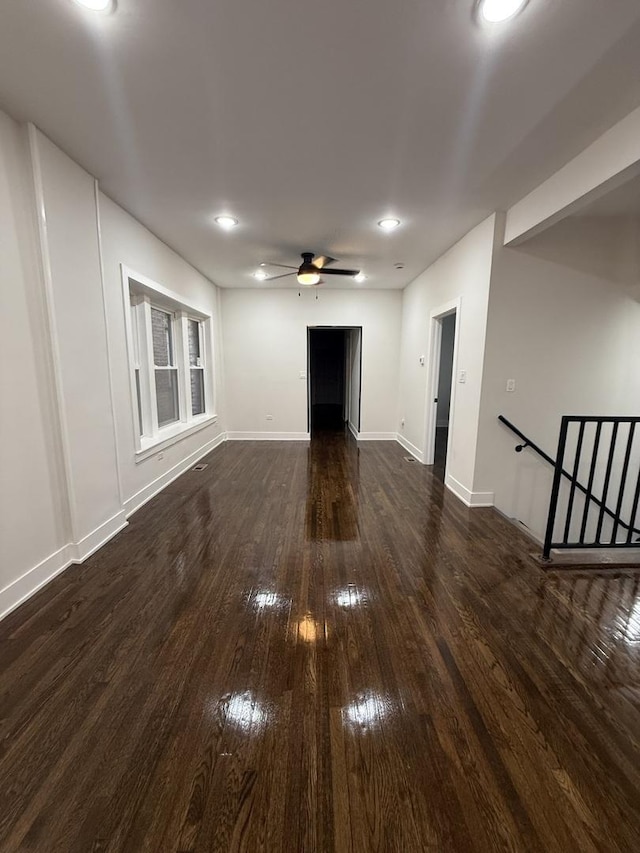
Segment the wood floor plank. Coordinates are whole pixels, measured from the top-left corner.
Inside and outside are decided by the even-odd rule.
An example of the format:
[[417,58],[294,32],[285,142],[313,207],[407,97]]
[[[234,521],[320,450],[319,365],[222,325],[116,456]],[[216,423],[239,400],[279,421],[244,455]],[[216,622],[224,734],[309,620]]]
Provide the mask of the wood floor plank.
[[327,432],[306,443],[230,441],[209,454],[205,471],[185,473],[132,517],[129,527],[82,565],[67,569],[0,624],[0,851],[147,853],[259,853],[447,853],[617,851],[640,850],[640,571],[545,573],[531,557],[532,543],[494,510],[465,508],[427,467],[405,463],[402,447],[385,441],[358,445],[350,436]]

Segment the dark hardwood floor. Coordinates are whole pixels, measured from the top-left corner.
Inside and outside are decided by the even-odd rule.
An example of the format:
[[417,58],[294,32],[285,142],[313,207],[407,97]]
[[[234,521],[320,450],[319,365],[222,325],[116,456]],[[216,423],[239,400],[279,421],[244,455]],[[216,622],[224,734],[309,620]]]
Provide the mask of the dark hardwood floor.
[[311,443],[227,443],[210,454],[205,471],[186,473],[135,515],[127,529],[83,565],[70,568],[0,624],[0,851],[93,851],[284,851],[403,851],[527,851],[640,851],[640,576],[629,571],[616,574],[546,574],[530,560],[531,543],[493,510],[467,510],[424,466],[403,462],[404,449],[392,443],[356,443],[338,433]]
[[432,472],[440,481],[444,483],[446,470],[446,462],[448,435],[448,427],[437,427],[436,432],[435,445],[434,464],[432,468]]

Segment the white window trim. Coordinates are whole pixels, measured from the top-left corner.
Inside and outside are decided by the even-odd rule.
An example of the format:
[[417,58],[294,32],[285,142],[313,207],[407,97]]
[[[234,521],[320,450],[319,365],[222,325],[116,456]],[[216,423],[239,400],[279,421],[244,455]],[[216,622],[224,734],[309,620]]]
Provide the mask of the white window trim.
[[[191,371],[198,370],[202,372],[205,408],[205,412],[190,416],[196,418],[207,412],[207,376],[209,364],[206,349],[206,337],[204,323],[197,317],[192,314],[182,312],[181,322],[182,334],[186,344],[183,348],[183,354],[185,359],[184,372],[187,387],[186,389],[185,402],[191,412],[192,408],[192,404],[190,388],[191,378]],[[198,345],[199,355],[197,365],[192,365],[190,361],[188,342],[189,342],[189,336],[188,325],[190,321],[196,321],[198,324]]]
[[[182,296],[122,264],[121,270],[132,415],[132,424],[136,464],[179,441],[216,422],[218,418],[216,411],[217,399],[213,353],[213,319],[211,314],[192,304],[187,304]],[[158,428],[154,391],[150,386],[155,377],[151,339],[151,306],[173,314],[173,338],[176,367],[178,371],[179,420]],[[188,349],[187,322],[190,318],[200,323],[201,347],[204,375],[205,413],[191,415],[190,372]],[[138,398],[136,383],[136,347],[132,303],[144,304],[144,322],[139,323],[137,336],[142,408],[143,436],[139,434]],[[141,364],[146,355],[147,364]]]

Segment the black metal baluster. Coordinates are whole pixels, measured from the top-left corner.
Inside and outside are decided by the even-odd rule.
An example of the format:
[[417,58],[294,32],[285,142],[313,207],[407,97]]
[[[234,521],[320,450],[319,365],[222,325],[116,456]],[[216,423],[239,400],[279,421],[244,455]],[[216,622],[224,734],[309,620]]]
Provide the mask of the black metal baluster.
[[636,517],[640,495],[640,472],[639,470],[638,478],[635,489],[634,497],[629,524],[626,543],[627,545],[631,544],[633,534],[638,532],[633,525]]
[[560,486],[563,470],[563,463],[566,444],[568,424],[568,419],[566,416],[562,418],[555,469],[549,511],[543,554],[544,559],[549,559],[552,545]]
[[596,544],[600,544],[600,538],[602,529],[608,492],[616,446],[619,424],[616,420],[613,424],[610,442],[610,447],[603,487],[603,491],[600,510],[596,530],[595,540]]
[[620,524],[620,514],[621,514],[627,475],[629,466],[635,430],[635,422],[631,422],[629,426],[629,430],[624,460],[620,480],[618,499],[616,506],[614,523],[611,540],[611,544],[615,544],[618,528]]
[[598,420],[597,424],[589,476],[588,482],[585,493],[585,504],[580,534],[579,543],[583,546],[590,507],[590,502],[592,498],[592,490],[596,467],[602,426],[602,422]]
[[581,454],[585,428],[585,423],[583,420],[580,424],[575,459],[571,481],[571,485],[567,511],[566,521],[564,533],[564,544],[568,543],[571,523],[572,513]]

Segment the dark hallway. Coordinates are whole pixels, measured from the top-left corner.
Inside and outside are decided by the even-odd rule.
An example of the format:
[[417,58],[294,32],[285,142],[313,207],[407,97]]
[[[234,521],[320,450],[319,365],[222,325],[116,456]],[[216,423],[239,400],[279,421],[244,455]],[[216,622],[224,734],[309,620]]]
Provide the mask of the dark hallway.
[[341,431],[345,430],[346,410],[345,395],[346,391],[345,370],[346,360],[346,329],[309,329],[310,406],[310,431],[312,435],[319,433]]

